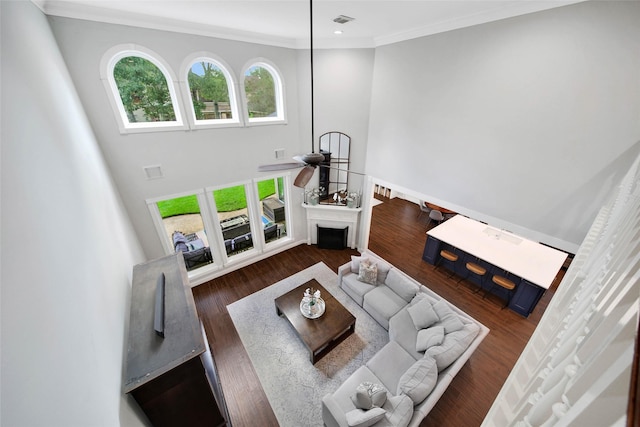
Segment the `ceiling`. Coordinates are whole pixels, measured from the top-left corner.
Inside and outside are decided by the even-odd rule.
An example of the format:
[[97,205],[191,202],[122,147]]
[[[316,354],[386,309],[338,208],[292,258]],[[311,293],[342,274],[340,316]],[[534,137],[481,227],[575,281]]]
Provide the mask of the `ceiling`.
[[[45,14],[195,34],[294,48],[308,48],[310,21],[308,0],[65,0],[32,0]],[[584,0],[496,0],[492,1],[476,0],[388,0],[384,1],[370,0],[314,0],[313,5],[314,48],[341,48],[374,47],[460,28],[576,3]],[[339,14],[354,18],[351,22],[340,24],[333,21]],[[335,29],[341,29],[344,34],[334,35]]]

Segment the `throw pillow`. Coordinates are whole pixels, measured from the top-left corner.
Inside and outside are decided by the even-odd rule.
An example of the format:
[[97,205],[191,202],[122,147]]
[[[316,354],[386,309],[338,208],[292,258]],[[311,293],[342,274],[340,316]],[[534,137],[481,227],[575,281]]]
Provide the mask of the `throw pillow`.
[[415,362],[401,377],[398,385],[397,394],[405,394],[410,397],[414,404],[418,404],[424,400],[431,392],[435,387],[437,381],[438,373],[436,362],[432,357],[427,356]]
[[430,302],[426,299],[422,299],[416,304],[411,306],[407,309],[409,314],[412,319],[417,331],[429,327],[440,320],[440,319],[434,310]]
[[381,407],[385,402],[387,398],[387,391],[382,385],[369,382],[362,382],[356,389],[356,393],[351,398],[352,401],[356,408],[361,409],[368,410],[374,407]]
[[364,256],[351,256],[351,261],[350,265],[351,271],[352,273],[357,274],[359,273],[360,263],[365,260],[368,261],[368,258]]
[[463,329],[446,335],[441,345],[431,347],[426,350],[425,357],[428,355],[434,358],[438,367],[438,371],[442,371],[453,363],[464,353],[478,333],[480,329],[478,325],[474,323],[466,324]]
[[435,346],[441,345],[444,339],[444,327],[440,326],[434,326],[429,328],[420,330],[418,333],[416,341],[416,351],[423,352],[429,348]]
[[370,284],[375,285],[377,278],[377,265],[370,261],[361,261],[360,264],[359,271],[357,279],[360,281]]
[[361,409],[355,409],[350,411],[346,413],[346,419],[348,426],[353,427],[368,427],[373,425],[382,419],[385,415],[386,411],[381,408],[377,407],[369,410],[365,411]]
[[432,306],[440,320],[439,325],[443,326],[446,334],[457,331],[463,328],[464,324],[459,317],[448,305],[445,300],[440,300]]

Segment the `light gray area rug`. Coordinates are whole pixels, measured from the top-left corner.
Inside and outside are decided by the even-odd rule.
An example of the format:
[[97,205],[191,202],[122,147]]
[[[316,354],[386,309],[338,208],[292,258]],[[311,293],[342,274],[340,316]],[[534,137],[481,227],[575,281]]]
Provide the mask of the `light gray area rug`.
[[[389,341],[388,333],[345,293],[338,288],[337,275],[323,263],[319,263],[227,306],[230,315],[255,369],[279,423],[283,427],[307,427],[322,426],[321,400],[324,395],[333,391]],[[306,282],[314,278],[356,317],[356,331],[312,366],[308,352],[286,319],[277,316],[274,302],[275,298]]]

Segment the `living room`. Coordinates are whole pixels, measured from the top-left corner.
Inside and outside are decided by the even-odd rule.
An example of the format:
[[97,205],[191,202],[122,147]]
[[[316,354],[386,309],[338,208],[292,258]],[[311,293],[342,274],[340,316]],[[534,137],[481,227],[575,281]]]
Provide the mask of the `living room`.
[[[98,418],[108,425],[141,425],[136,410],[121,393],[121,374],[132,265],[164,254],[144,201],[149,198],[257,178],[256,165],[271,159],[275,148],[284,148],[289,155],[308,150],[308,52],[128,26],[56,17],[49,18],[30,2],[2,3],[3,160],[2,225],[3,421],[10,425],[88,425]],[[348,129],[353,139],[353,166],[382,182],[408,189],[458,211],[571,252],[576,250],[603,201],[638,153],[638,109],[637,4],[624,2],[588,2],[408,42],[399,50],[390,45],[375,49],[321,50],[317,54],[318,93],[333,93],[332,100],[318,98],[318,130]],[[190,50],[213,50],[239,68],[249,58],[264,57],[276,60],[287,82],[288,125],[155,134],[120,135],[99,74],[103,51],[120,42],[151,46],[177,66]],[[423,69],[426,60],[435,62],[427,99],[436,100],[409,122],[422,98],[413,100],[412,89],[399,87],[415,80],[410,70]],[[510,40],[520,26],[526,27],[530,47],[507,50],[519,54],[509,67],[499,61],[491,41]],[[164,179],[147,181],[141,168],[160,163],[167,172]],[[534,70],[523,78],[527,90],[515,90],[513,77],[525,69]],[[299,239],[305,237],[302,207],[294,213]],[[559,34],[571,33],[564,46],[553,46]],[[29,251],[7,251],[19,242],[28,242]],[[343,64],[337,76],[329,73],[335,59]],[[507,90],[482,87],[503,81]],[[34,57],[47,66],[33,68]],[[30,400],[42,408],[34,412]],[[87,372],[96,375],[87,383]]]

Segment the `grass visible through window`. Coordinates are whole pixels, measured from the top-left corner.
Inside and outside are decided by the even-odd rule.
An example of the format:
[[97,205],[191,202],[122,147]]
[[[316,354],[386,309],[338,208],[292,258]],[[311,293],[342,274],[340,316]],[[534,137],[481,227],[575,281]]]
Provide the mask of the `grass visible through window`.
[[[162,219],[173,216],[187,214],[196,214],[200,213],[200,209],[196,195],[185,196],[159,202],[157,203]],[[246,208],[247,206],[244,190],[244,185],[236,186],[213,191],[217,208],[219,212],[225,212],[238,210]],[[274,180],[266,180],[258,183],[258,190],[260,200],[275,194],[275,184]]]

